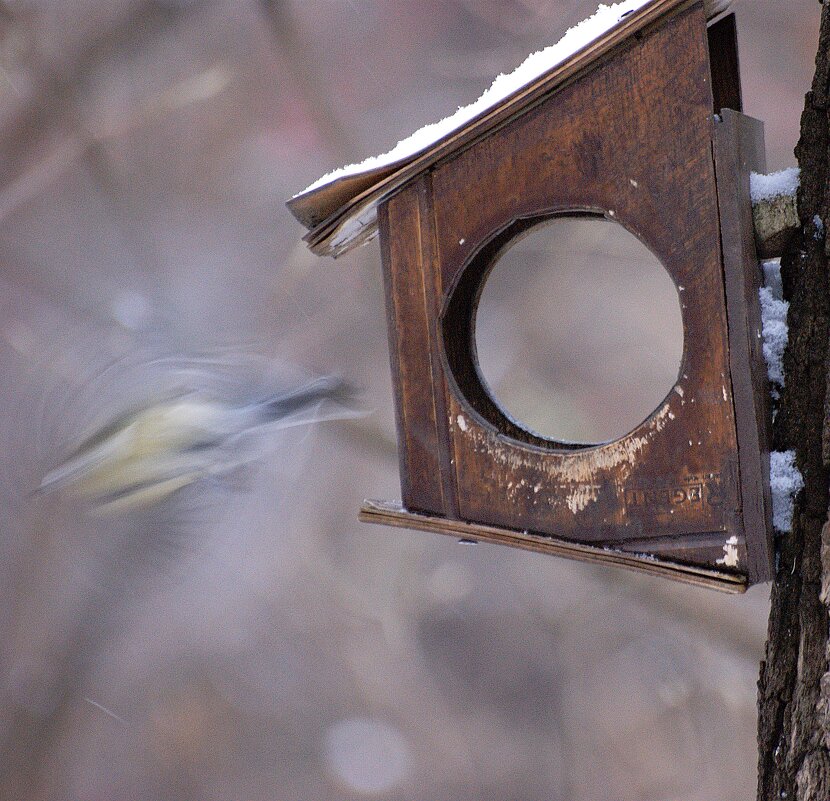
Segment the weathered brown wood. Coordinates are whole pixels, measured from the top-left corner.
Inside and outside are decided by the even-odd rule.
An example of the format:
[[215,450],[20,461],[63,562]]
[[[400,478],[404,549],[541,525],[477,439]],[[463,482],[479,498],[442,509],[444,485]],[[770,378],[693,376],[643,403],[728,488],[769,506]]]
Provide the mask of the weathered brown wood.
[[[431,172],[445,303],[443,349],[452,392],[449,408],[461,518],[504,527],[525,528],[565,539],[592,542],[722,531],[723,541],[744,536],[735,513],[739,506],[737,454],[728,366],[726,316],[719,239],[717,195],[712,157],[712,120],[705,19],[699,4],[669,18],[597,70],[559,90],[546,101]],[[644,423],[620,441],[593,448],[565,448],[522,431],[502,413],[482,385],[471,361],[473,301],[502,247],[532,223],[554,214],[580,210],[604,213],[632,230],[658,255],[680,289],[686,344],[683,366],[676,388]]]
[[382,254],[391,364],[394,381],[403,502],[410,508],[437,511],[450,516],[458,516],[457,496],[452,468],[446,408],[446,382],[442,372],[436,338],[440,299],[434,279],[435,271],[431,266],[438,263],[430,178],[427,173],[380,209],[380,224],[383,231]]
[[712,534],[680,535],[673,537],[657,537],[638,540],[630,540],[617,543],[603,543],[603,547],[610,547],[624,552],[641,554],[646,553],[664,560],[686,564],[697,563],[701,564],[722,565],[726,572],[731,562],[741,565],[747,564],[747,550],[745,540],[737,536],[727,544],[720,533]]
[[396,503],[366,500],[361,508],[359,518],[363,522],[413,529],[450,536],[466,541],[499,544],[586,562],[617,566],[668,578],[684,583],[711,588],[732,594],[743,593],[747,587],[746,578],[738,574],[686,565],[669,561],[659,561],[648,555],[631,554],[599,547],[575,543],[521,531],[464,521],[456,521],[412,512]]
[[692,6],[699,7],[706,17],[702,0],[655,0],[623,19],[617,27],[535,81],[518,91],[504,102],[484,112],[464,127],[441,140],[427,150],[389,166],[395,169],[387,173],[387,168],[347,177],[291,199],[287,205],[298,220],[311,229],[304,239],[317,255],[338,255],[375,234],[375,210],[379,204],[411,179],[446,158],[450,158],[530,109],[554,91],[591,70],[617,50],[628,48],[654,24],[662,24],[674,13]]
[[420,263],[417,268],[424,286],[425,304],[427,311],[429,327],[429,346],[428,355],[430,367],[432,399],[435,417],[435,430],[440,468],[444,515],[457,518],[459,511],[457,489],[453,464],[452,445],[448,425],[448,394],[447,377],[443,369],[438,341],[440,336],[439,325],[441,303],[440,268],[431,173],[425,173],[422,180],[417,182],[422,247]]
[[[694,3],[660,20],[600,67],[572,81],[489,135],[429,169],[382,204],[384,267],[389,291],[392,361],[397,380],[405,508],[436,518],[528,531],[565,541],[632,553],[647,552],[665,562],[765,579],[772,563],[762,455],[750,463],[752,425],[758,445],[768,409],[747,387],[766,389],[757,345],[739,325],[757,291],[757,279],[743,279],[745,268],[755,274],[747,169],[761,165],[741,153],[757,155],[754,139],[723,141],[722,171],[733,170],[733,186],[724,177],[721,201],[728,215],[722,232],[713,152],[713,121],[708,36],[702,3]],[[543,439],[508,417],[490,395],[477,368],[474,331],[476,304],[487,275],[505,247],[540,221],[561,214],[602,214],[632,230],[659,258],[678,286],[686,346],[678,382],[658,409],[629,434],[612,443],[588,447]],[[722,255],[730,264],[728,283],[737,345],[730,354]],[[741,462],[732,384],[741,387],[741,435],[748,444]],[[729,127],[742,115],[725,112]]]
[[741,490],[741,513],[749,550],[749,573],[752,583],[772,579],[773,545],[769,475],[770,426],[769,389],[762,346],[759,292],[762,285],[762,276],[756,251],[750,194],[750,172],[766,172],[763,123],[725,108],[715,130],[715,151],[729,330],[730,377],[734,396]]
[[[639,564],[671,577],[699,576],[740,586],[770,577],[772,560],[768,475],[767,386],[760,351],[759,280],[748,191],[749,169],[763,169],[763,140],[754,124],[728,108],[717,123],[712,103],[741,105],[734,19],[721,20],[708,31],[704,2],[657,1],[629,15],[618,29],[373,185],[365,185],[310,232],[311,241],[329,253],[372,234],[374,207],[378,202],[400,448],[403,509],[371,507],[363,518],[393,518],[396,525],[456,532],[468,526],[494,541],[545,550]],[[684,332],[684,353],[676,384],[651,415],[622,438],[598,445],[558,442],[539,436],[504,412],[481,378],[475,346],[475,317],[484,282],[505,248],[534,227],[559,215],[599,215],[621,223],[658,257],[677,287]],[[323,198],[308,214],[326,206]]]
[[708,27],[708,41],[711,69],[713,97],[713,110],[718,114],[724,109],[731,109],[739,112],[743,111],[742,103],[736,22],[734,14],[729,14]]
[[436,412],[433,396],[433,375],[430,362],[433,307],[423,274],[424,248],[418,183],[413,185],[385,204],[380,213],[380,225],[384,232],[381,245],[387,312],[391,367],[394,388],[402,493],[405,505],[413,509],[446,510],[443,485]]

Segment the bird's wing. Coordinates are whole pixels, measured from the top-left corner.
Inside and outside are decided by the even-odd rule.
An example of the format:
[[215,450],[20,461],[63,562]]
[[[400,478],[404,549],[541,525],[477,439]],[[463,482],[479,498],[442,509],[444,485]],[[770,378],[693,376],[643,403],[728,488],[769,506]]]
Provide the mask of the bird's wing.
[[45,491],[57,490],[76,480],[90,471],[95,469],[127,448],[133,434],[129,427],[118,428],[110,426],[107,431],[107,436],[97,435],[86,443],[78,448],[72,456],[50,471],[43,477],[39,489]]
[[187,474],[203,474],[211,462],[210,450],[230,433],[235,433],[239,424],[227,410],[213,402],[184,399],[174,402],[151,405],[139,412],[111,423],[89,438],[68,458],[44,476],[39,489],[43,492],[63,489],[72,484],[75,494],[97,498],[119,495],[155,482],[161,482]]

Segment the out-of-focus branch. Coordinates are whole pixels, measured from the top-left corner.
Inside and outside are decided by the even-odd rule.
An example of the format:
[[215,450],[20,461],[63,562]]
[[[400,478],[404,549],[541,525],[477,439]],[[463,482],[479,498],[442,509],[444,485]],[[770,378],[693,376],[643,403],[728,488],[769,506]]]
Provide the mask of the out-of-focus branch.
[[82,125],[76,102],[77,88],[85,82],[87,76],[95,73],[97,66],[114,52],[129,47],[139,47],[142,41],[155,35],[175,22],[185,13],[185,9],[160,4],[150,0],[133,7],[128,15],[120,19],[113,25],[100,31],[70,62],[60,65],[60,71],[45,65],[37,53],[36,36],[27,20],[0,1],[0,26],[13,29],[27,45],[24,65],[31,71],[36,89],[17,114],[13,122],[0,132],[0,189],[16,177],[29,172],[32,164],[40,161],[43,152],[51,149],[50,144],[65,130],[77,131]]
[[130,13],[99,33],[68,63],[61,66],[60,71],[46,63],[37,51],[36,38],[28,20],[19,16],[0,0],[0,25],[14,29],[19,38],[28,43],[23,64],[33,76],[37,89],[16,116],[15,121],[0,132],[0,222],[22,205],[34,199],[80,161],[84,161],[116,217],[125,239],[133,253],[137,270],[143,271],[156,260],[154,245],[135,224],[128,196],[120,185],[100,137],[88,125],[81,111],[78,90],[112,53],[130,47],[140,46],[141,42],[157,34],[180,18],[185,10],[158,4],[152,0],[133,7]]
[[299,33],[286,0],[259,0],[268,20],[276,44],[282,57],[282,67],[289,72],[305,101],[308,113],[314,121],[316,127],[336,158],[344,163],[353,160],[357,154],[355,144],[340,121],[335,104],[331,97],[331,89],[322,78],[316,64],[309,56],[308,48]]

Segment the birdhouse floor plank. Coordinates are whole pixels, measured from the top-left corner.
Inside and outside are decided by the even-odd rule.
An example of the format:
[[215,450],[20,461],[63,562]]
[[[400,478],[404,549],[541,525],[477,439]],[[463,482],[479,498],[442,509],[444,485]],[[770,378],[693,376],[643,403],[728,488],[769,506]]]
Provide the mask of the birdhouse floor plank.
[[586,562],[618,566],[678,581],[687,584],[705,587],[731,594],[745,593],[748,585],[747,577],[741,574],[704,568],[663,560],[650,555],[625,553],[601,547],[566,541],[529,532],[445,518],[409,511],[397,502],[372,500],[365,500],[360,510],[359,521],[416,530],[458,538],[463,541],[495,543]]

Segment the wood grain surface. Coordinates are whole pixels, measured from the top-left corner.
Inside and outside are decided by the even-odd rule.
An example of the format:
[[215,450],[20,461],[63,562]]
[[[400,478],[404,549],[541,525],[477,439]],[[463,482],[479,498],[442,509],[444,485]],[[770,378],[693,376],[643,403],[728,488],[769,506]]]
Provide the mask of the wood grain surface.
[[[644,551],[661,558],[760,581],[769,577],[771,552],[761,453],[768,411],[762,398],[762,362],[746,328],[757,275],[752,237],[747,165],[758,163],[764,151],[760,132],[736,112],[727,113],[719,144],[720,194],[713,160],[714,113],[706,17],[701,2],[666,15],[592,70],[556,90],[495,131],[421,173],[381,205],[382,248],[396,396],[404,508],[431,516],[521,531],[628,553]],[[506,247],[535,226],[559,215],[597,215],[618,222],[656,254],[676,284],[684,329],[684,354],[676,384],[650,416],[623,438],[596,446],[553,441],[539,436],[504,413],[481,379],[475,347],[475,310],[487,276]],[[724,96],[741,97],[727,82]],[[719,201],[727,210],[722,231]],[[728,260],[726,285],[722,257]]]

